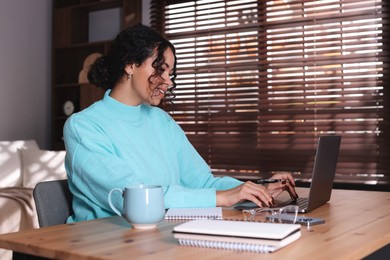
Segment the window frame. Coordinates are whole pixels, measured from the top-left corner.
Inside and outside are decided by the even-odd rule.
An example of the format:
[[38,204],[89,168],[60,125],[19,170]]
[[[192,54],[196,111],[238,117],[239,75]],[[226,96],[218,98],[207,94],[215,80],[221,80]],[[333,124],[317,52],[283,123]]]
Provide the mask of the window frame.
[[[212,138],[208,138],[211,132],[207,132],[212,126],[221,127],[229,126],[228,122],[240,121],[245,115],[224,115],[224,119],[210,124],[210,118],[204,119],[197,115],[186,121],[184,114],[174,112],[181,106],[174,101],[173,107],[169,107],[168,111],[173,110],[172,116],[182,127],[197,150],[210,165],[215,175],[230,175],[243,180],[249,180],[263,176],[269,176],[276,172],[284,171],[291,172],[299,179],[303,180],[302,186],[308,186],[310,182],[310,175],[313,164],[317,138],[320,132],[311,135],[294,133],[283,135],[279,142],[280,149],[256,149],[246,150],[251,141],[246,143],[236,154],[226,152],[230,149],[234,151],[236,143],[231,144],[221,135]],[[377,57],[383,62],[383,75],[378,84],[382,85],[380,101],[382,107],[377,116],[382,119],[374,123],[380,130],[378,136],[370,135],[366,142],[360,137],[360,145],[356,146],[354,142],[354,136],[347,134],[349,129],[337,130],[337,126],[333,129],[328,129],[322,133],[331,134],[341,134],[343,138],[340,153],[339,166],[346,170],[340,175],[348,177],[349,162],[345,160],[353,160],[355,164],[361,163],[362,168],[367,167],[364,161],[369,151],[373,151],[374,157],[371,161],[376,163],[375,172],[370,172],[373,176],[377,173],[384,176],[375,184],[370,184],[370,180],[374,180],[374,177],[367,178],[358,176],[365,174],[356,172],[350,180],[336,177],[335,187],[373,190],[389,190],[390,186],[389,179],[390,172],[389,157],[389,105],[389,72],[389,50],[388,36],[389,18],[389,5],[382,1],[383,36],[382,40],[381,55]],[[152,27],[174,42],[175,38],[163,29],[170,23],[165,20],[165,9],[169,4],[189,2],[193,1],[153,1],[151,5],[151,14]],[[238,164],[234,161],[241,161],[246,167],[237,170],[229,169],[228,163]],[[260,78],[265,76],[269,68],[265,64],[258,64]],[[289,158],[290,165],[278,165],[278,160],[274,159],[279,156]],[[264,127],[261,119],[268,114],[256,114],[260,127]],[[217,149],[210,146],[213,142],[217,142],[222,139],[222,145]],[[203,126],[196,126],[194,117],[203,122],[207,123]],[[266,1],[259,1],[259,8],[265,9]],[[178,81],[180,81],[180,62],[178,62]],[[258,87],[264,89],[266,83],[260,82]],[[267,140],[273,136],[265,134],[262,139]],[[369,147],[359,154],[359,147]],[[224,27],[213,31],[223,33]],[[250,133],[251,138],[258,138],[260,134],[255,135]],[[265,33],[260,29],[267,30],[262,27],[258,27],[259,33]],[[300,150],[295,150],[290,147],[301,146]],[[242,26],[243,31],[248,30],[247,26]],[[267,92],[262,91],[260,95],[265,96]],[[223,163],[216,163],[219,159]],[[248,166],[252,162],[254,167]],[[268,107],[262,110],[267,112]],[[288,147],[289,142],[294,144]],[[371,140],[371,146],[367,146]],[[179,82],[178,91],[181,87]],[[235,130],[236,125],[231,128]],[[269,164],[269,160],[274,162]],[[375,148],[374,152],[371,148]]]

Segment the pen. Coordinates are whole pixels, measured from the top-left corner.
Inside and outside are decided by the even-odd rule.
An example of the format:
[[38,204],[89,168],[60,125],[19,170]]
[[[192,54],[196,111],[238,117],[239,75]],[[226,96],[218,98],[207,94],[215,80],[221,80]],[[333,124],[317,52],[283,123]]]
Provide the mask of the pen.
[[260,179],[256,181],[258,182],[256,183],[261,184],[273,183],[282,182],[289,182],[289,180],[285,179]]

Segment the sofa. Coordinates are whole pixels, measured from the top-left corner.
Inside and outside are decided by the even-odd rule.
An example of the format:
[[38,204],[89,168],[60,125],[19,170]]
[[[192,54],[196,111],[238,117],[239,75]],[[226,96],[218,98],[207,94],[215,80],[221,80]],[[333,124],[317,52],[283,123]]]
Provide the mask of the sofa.
[[[14,141],[0,141],[0,234],[35,228],[39,227],[38,220],[35,208],[35,203],[32,194],[33,189],[38,182],[60,179],[66,179],[66,173],[64,163],[65,151],[52,151],[40,149],[35,140],[16,140]],[[12,259],[12,252],[9,250],[0,249],[0,259],[5,260]]]

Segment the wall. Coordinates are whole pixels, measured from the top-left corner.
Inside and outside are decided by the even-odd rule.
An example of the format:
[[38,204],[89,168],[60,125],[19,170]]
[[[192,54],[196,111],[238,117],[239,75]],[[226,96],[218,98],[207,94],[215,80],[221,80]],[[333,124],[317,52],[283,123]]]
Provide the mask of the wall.
[[51,67],[51,18],[52,0],[0,0],[0,140],[35,139],[42,148],[50,148],[50,101]]

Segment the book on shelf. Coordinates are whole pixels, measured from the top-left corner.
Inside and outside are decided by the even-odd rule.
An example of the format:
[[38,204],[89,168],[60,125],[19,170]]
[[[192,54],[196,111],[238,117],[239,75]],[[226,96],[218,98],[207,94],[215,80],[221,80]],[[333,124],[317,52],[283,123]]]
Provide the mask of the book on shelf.
[[205,219],[222,219],[222,208],[220,207],[207,207],[205,208],[169,208],[166,213],[165,215],[165,219],[170,220],[184,220]]
[[174,236],[178,241],[180,245],[188,246],[212,248],[261,253],[270,253],[278,250],[290,244],[300,238],[301,234],[300,230],[301,226],[298,224],[268,223],[262,222],[232,221],[226,220],[192,220],[174,227],[173,232]]

